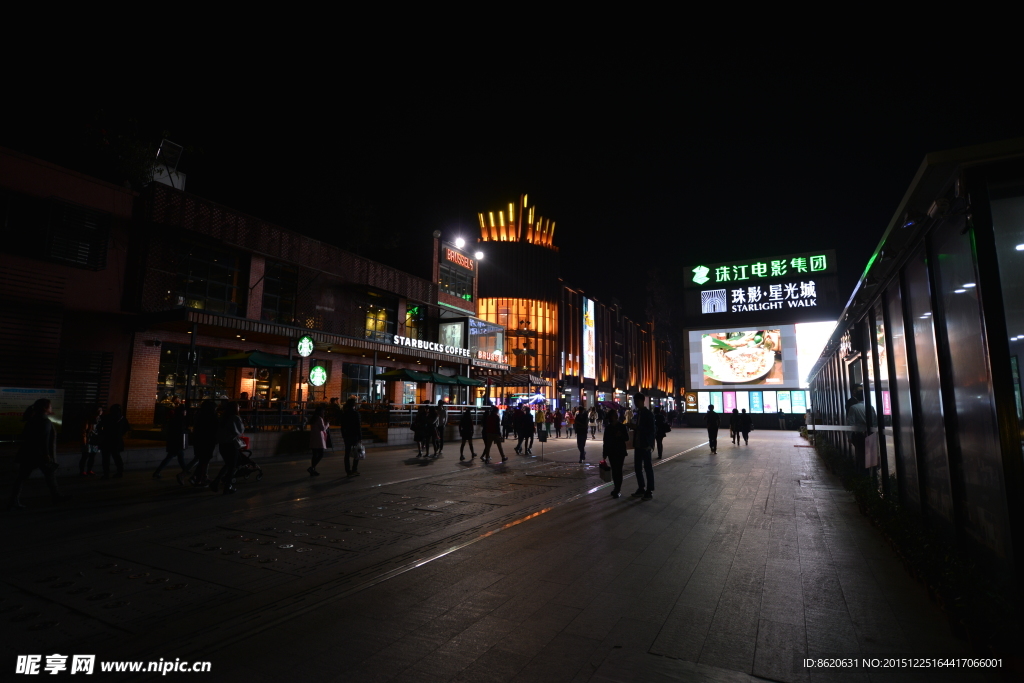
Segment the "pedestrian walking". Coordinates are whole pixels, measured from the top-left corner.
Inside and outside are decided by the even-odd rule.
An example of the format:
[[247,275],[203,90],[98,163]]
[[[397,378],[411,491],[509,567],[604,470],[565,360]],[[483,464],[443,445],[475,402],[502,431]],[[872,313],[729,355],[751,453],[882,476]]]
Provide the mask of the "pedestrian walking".
[[239,451],[244,445],[241,437],[244,432],[244,426],[239,415],[239,407],[236,402],[230,401],[224,405],[217,435],[218,448],[224,463],[222,467],[210,485],[212,491],[217,492],[223,483],[223,494],[233,494],[237,490],[234,485]]
[[187,404],[179,404],[170,414],[164,429],[166,455],[153,473],[152,478],[161,480],[161,472],[173,459],[177,459],[181,472],[178,476],[179,483],[187,471],[183,453],[188,446],[188,413]]
[[502,424],[498,414],[498,408],[495,406],[491,406],[490,410],[484,419],[483,432],[484,445],[485,447],[481,459],[484,462],[490,462],[490,450],[492,445],[496,445],[503,463],[507,460],[502,448]]
[[122,478],[124,468],[121,453],[125,450],[124,437],[132,428],[123,415],[121,404],[113,404],[100,421],[100,449],[102,457],[103,479],[110,479],[109,467],[110,459],[114,460],[116,471],[112,478]]
[[310,476],[319,476],[320,473],[316,470],[317,465],[322,459],[328,444],[328,432],[330,424],[326,417],[327,407],[321,404],[316,407],[310,420],[310,435],[311,465],[307,470]]
[[704,419],[708,434],[710,448],[713,454],[717,453],[717,436],[720,424],[720,415],[716,413],[713,405],[709,405],[706,413]]
[[787,419],[785,414],[781,408],[777,412],[779,423],[779,429],[783,430],[787,429]]
[[566,412],[565,419],[566,423],[567,437],[572,437],[574,430],[574,424],[576,417],[574,412],[570,408]]
[[430,431],[428,427],[428,412],[426,406],[420,406],[413,420],[412,428],[418,451],[417,458],[429,455]]
[[577,426],[576,435],[577,433],[577,444],[580,454],[579,463],[585,462],[586,450],[586,443],[588,436],[588,422],[589,418],[587,413],[581,405],[575,417],[575,423]]
[[630,436],[628,427],[621,423],[617,412],[612,411],[609,417],[609,422],[603,434],[603,456],[611,468],[613,483],[612,498],[619,498],[623,479],[623,466],[628,453],[627,446]]
[[503,412],[501,418],[502,439],[507,439],[509,435],[514,429],[514,410],[510,408],[506,408]]
[[597,409],[592,407],[590,410],[586,421],[589,427],[592,438],[596,439],[596,434],[598,422],[598,414]]
[[21,437],[21,443],[16,456],[18,467],[13,487],[9,509],[13,511],[26,507],[20,502],[20,493],[24,483],[35,469],[41,470],[54,503],[70,499],[71,495],[59,493],[55,476],[57,466],[55,458],[56,452],[56,432],[49,417],[52,413],[52,405],[50,399],[43,398],[36,401],[24,412],[22,418],[25,423]]
[[663,457],[663,440],[667,433],[671,431],[671,427],[661,406],[654,408],[655,424],[655,435],[657,450],[657,458],[660,459]]
[[652,454],[656,439],[656,426],[653,413],[646,406],[646,395],[639,393],[633,398],[637,408],[634,415],[633,437],[634,453],[634,463],[638,488],[633,497],[642,496],[643,500],[653,499],[654,485]]
[[731,440],[734,445],[739,445],[739,441],[740,437],[738,428],[739,426],[739,409],[734,408],[730,417],[730,424],[729,422]]
[[426,457],[438,458],[439,454],[437,447],[438,441],[438,411],[436,407],[430,406],[427,411],[425,423],[426,438],[425,439],[425,450],[429,451],[429,447],[433,446],[434,450],[433,454],[425,453]]
[[[738,417],[739,423],[739,432],[742,436],[744,445],[748,445],[749,434],[752,429],[752,416],[744,409],[742,410]],[[739,437],[737,437],[737,445],[738,443]]]
[[90,476],[96,474],[93,470],[96,455],[99,453],[99,425],[103,412],[102,407],[97,406],[93,411],[84,421],[82,431],[82,454],[79,463],[80,476]]
[[208,486],[210,482],[208,475],[209,465],[212,460],[218,439],[219,423],[216,404],[213,400],[207,399],[201,404],[196,416],[193,429],[193,446],[196,465],[194,473],[189,482],[194,486]]
[[356,399],[351,396],[346,402],[340,412],[340,428],[345,448],[344,463],[347,476],[359,476],[358,466],[361,449],[362,426],[360,413],[356,406]]
[[434,444],[435,450],[435,455],[439,455],[443,450],[445,433],[448,420],[447,407],[443,400],[439,400],[436,407],[437,417],[437,421],[436,436]]
[[555,432],[556,438],[560,439],[562,432],[562,424],[564,417],[565,417],[560,409],[555,409],[553,416],[553,424]]
[[473,442],[475,428],[471,407],[466,407],[460,417],[458,427],[461,440],[460,451],[460,461],[465,461],[464,452],[467,442],[471,452],[471,459],[476,458]]

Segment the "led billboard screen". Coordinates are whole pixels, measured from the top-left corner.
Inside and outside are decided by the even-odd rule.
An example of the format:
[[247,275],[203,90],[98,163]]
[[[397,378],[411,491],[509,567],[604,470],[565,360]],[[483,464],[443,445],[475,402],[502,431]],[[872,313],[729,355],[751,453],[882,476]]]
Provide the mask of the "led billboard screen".
[[584,298],[583,325],[583,378],[596,379],[596,351],[595,318],[595,306],[592,300]]

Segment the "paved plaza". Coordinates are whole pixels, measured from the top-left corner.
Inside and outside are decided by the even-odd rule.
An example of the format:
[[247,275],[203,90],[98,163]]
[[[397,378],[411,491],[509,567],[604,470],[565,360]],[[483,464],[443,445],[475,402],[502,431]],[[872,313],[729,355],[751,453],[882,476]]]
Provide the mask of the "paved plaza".
[[626,478],[621,499],[613,500],[597,469],[601,444],[592,441],[586,465],[578,465],[574,439],[550,440],[530,458],[507,451],[508,463],[460,462],[455,443],[437,460],[416,459],[408,447],[372,450],[356,478],[345,478],[340,454],[327,456],[314,480],[300,458],[263,459],[263,481],[242,481],[233,497],[177,486],[172,468],[157,482],[146,472],[129,472],[122,481],[60,480],[75,500],[55,508],[37,478],[26,486],[26,511],[5,515],[9,551],[0,558],[0,617],[5,623],[5,660],[11,671],[17,654],[92,653],[104,660],[210,660],[216,681],[712,681],[816,681],[995,680],[971,670],[807,670],[801,663],[805,657],[972,656],[967,644],[952,637],[946,620],[810,447],[794,432],[754,431],[749,446],[733,446],[724,432],[714,456],[700,430],[675,429],[665,440],[665,459],[656,463],[654,500],[632,498],[633,478]]

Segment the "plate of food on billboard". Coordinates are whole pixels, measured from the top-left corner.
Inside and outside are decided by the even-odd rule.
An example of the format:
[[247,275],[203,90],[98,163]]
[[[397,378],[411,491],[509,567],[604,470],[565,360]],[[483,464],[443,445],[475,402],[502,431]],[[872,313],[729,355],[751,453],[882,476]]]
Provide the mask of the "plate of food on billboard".
[[715,332],[702,334],[702,351],[704,386],[725,384],[779,384],[783,382],[781,338],[781,330],[763,330]]

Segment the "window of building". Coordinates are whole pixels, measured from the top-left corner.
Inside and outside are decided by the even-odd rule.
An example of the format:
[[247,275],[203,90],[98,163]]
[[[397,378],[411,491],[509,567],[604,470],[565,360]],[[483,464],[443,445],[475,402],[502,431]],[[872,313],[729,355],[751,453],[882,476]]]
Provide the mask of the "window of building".
[[426,339],[426,307],[422,305],[407,304],[405,320],[404,336],[414,339]]
[[365,338],[388,342],[395,332],[397,317],[397,299],[378,292],[368,291],[356,293],[356,300],[363,327]]
[[440,267],[439,279],[440,291],[465,300],[471,302],[473,301],[473,275],[463,269],[455,267],[442,263]]
[[268,263],[264,276],[263,289],[262,320],[289,325],[294,324],[295,318],[298,283],[298,268],[282,263]]
[[359,402],[366,402],[379,401],[384,395],[384,382],[373,379],[374,375],[384,372],[387,368],[379,367],[374,371],[374,366],[351,363],[342,363],[342,370],[342,395],[343,400],[349,397],[355,396]]
[[177,306],[203,310],[213,313],[223,313],[236,316],[243,310],[247,288],[242,285],[247,282],[240,255],[225,249],[183,241],[177,245],[175,257],[177,281],[172,295]]
[[5,239],[5,250],[35,258],[41,258],[74,267],[96,271],[103,270],[106,265],[111,214],[82,207],[53,198],[41,199],[0,189],[0,223],[9,239]]

